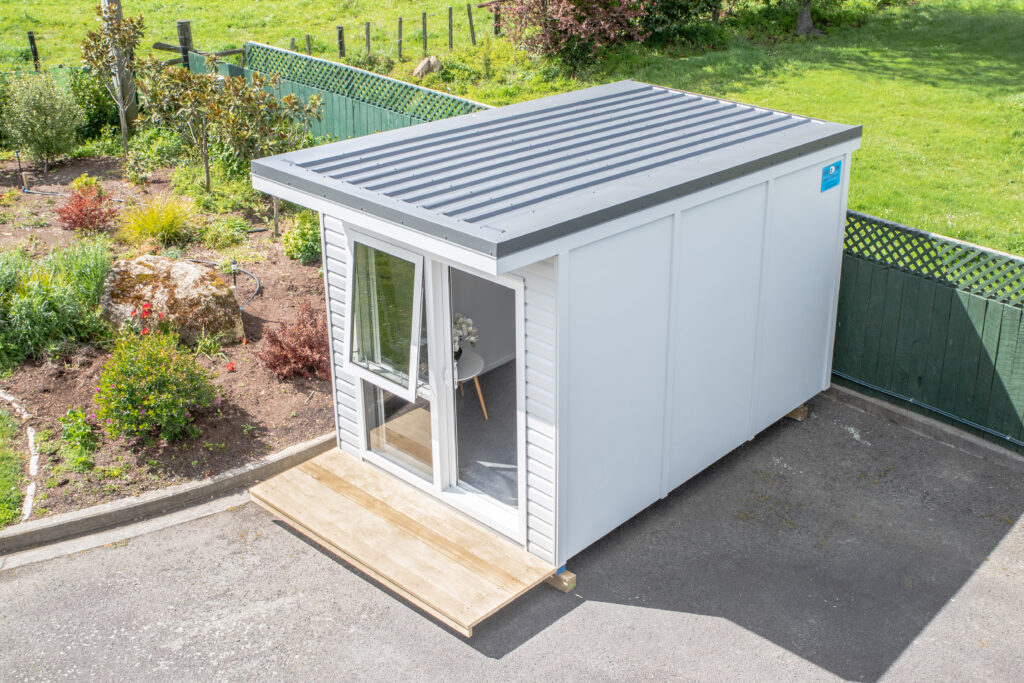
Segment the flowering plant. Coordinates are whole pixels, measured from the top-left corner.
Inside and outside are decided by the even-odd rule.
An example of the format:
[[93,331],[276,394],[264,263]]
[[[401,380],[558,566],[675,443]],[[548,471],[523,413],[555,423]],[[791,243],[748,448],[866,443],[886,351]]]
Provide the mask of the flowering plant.
[[129,314],[129,318],[125,320],[122,330],[123,334],[137,334],[142,337],[154,332],[168,333],[172,331],[170,321],[165,319],[165,312],[161,311],[155,315],[151,303],[146,302],[139,308],[133,308]]
[[456,313],[452,332],[453,352],[458,352],[461,348],[461,341],[467,341],[474,347],[478,339],[478,330],[471,318],[464,317],[460,314]]

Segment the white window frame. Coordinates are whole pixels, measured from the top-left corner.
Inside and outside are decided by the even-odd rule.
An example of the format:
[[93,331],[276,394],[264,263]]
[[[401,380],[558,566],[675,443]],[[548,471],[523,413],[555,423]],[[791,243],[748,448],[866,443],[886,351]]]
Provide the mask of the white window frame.
[[[343,369],[351,374],[410,402],[415,402],[420,382],[419,375],[420,340],[422,325],[424,256],[375,237],[347,229],[348,247],[346,309],[348,316],[347,348],[344,357]],[[414,285],[412,320],[408,370],[409,386],[403,386],[376,373],[353,361],[355,327],[355,291],[357,286],[355,269],[356,257],[356,244],[361,244],[367,247],[384,252],[414,264]]]

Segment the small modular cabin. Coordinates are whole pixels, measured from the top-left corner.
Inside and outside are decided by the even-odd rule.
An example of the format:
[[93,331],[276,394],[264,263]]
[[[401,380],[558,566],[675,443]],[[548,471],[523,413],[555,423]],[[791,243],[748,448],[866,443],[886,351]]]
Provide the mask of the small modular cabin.
[[338,448],[419,490],[510,541],[551,567],[559,566],[829,385],[851,153],[860,145],[861,129],[632,81],[625,81],[261,159],[251,165],[255,188],[320,212],[336,401]]

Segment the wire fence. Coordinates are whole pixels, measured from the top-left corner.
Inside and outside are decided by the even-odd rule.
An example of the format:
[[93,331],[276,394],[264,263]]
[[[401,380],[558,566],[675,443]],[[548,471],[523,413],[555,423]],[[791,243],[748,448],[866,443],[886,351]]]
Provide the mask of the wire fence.
[[432,12],[422,12],[399,17],[387,22],[350,22],[337,25],[330,37],[325,37],[323,32],[295,36],[280,47],[316,56],[347,58],[369,55],[382,56],[400,60],[419,58],[428,54],[475,46],[500,31],[500,24],[494,13],[486,7],[467,4],[462,6],[451,6]]

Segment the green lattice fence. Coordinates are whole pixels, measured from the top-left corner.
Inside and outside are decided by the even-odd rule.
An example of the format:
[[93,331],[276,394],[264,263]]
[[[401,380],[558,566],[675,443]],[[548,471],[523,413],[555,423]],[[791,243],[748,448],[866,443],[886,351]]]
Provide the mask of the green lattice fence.
[[[245,68],[229,64],[220,64],[219,72],[230,75],[250,75],[255,71],[265,74],[277,73],[281,78],[277,96],[293,93],[304,100],[315,94],[320,95],[324,104],[323,119],[312,128],[315,135],[344,139],[474,112],[489,108],[484,105],[338,63],[252,42],[246,44]],[[190,52],[190,68],[199,71],[206,71],[205,57]]]
[[841,377],[897,395],[922,408],[974,425],[981,434],[1024,452],[1024,328],[1021,321],[1024,304],[1024,260],[859,213],[849,211],[847,219],[833,370]]

